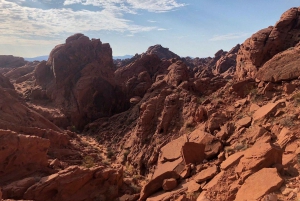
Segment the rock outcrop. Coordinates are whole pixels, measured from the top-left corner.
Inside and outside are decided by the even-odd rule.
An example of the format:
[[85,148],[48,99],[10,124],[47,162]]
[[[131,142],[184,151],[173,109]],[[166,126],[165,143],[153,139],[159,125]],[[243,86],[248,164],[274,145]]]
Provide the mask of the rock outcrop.
[[236,71],[238,79],[243,79],[249,77],[254,78],[258,70],[269,60],[274,56],[279,53],[290,48],[295,46],[300,40],[299,36],[300,32],[299,30],[300,24],[299,16],[300,8],[295,7],[290,9],[283,14],[280,19],[275,25],[261,30],[254,34],[244,42],[241,46],[237,56],[237,62]]
[[67,117],[70,119],[70,123],[80,129],[86,124],[98,118],[110,116],[127,108],[129,103],[122,99],[122,93],[117,87],[114,77],[114,73],[112,57],[112,51],[109,44],[104,44],[98,39],[90,39],[82,34],[76,34],[66,39],[66,43],[56,46],[51,52],[47,63],[43,62],[36,67],[35,72],[36,84],[42,87],[46,92],[48,98],[55,102],[57,106],[62,108]]
[[157,55],[160,59],[174,59],[172,58],[180,59],[180,57],[176,54],[169,50],[169,48],[165,48],[160,45],[153,45],[155,46],[150,46],[145,53],[146,54],[153,54]]
[[23,60],[25,59],[21,57],[17,57],[10,55],[0,55],[0,68],[13,68],[20,67],[24,65],[29,62]]

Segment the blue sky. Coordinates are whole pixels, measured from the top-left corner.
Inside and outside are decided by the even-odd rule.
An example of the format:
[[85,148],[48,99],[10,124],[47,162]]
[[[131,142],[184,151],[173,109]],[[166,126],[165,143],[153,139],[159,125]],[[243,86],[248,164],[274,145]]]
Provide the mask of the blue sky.
[[43,55],[48,55],[55,45],[63,43],[67,37],[75,33],[83,33],[91,38],[99,38],[104,43],[110,43],[114,56],[118,56],[145,52],[150,45],[160,44],[181,56],[203,57],[212,56],[220,49],[229,50],[238,43],[242,42],[258,30],[275,24],[279,19],[282,13],[292,7],[299,7],[300,0],[189,0],[185,1],[181,0],[0,0],[0,54],[11,54],[16,56],[31,57]]

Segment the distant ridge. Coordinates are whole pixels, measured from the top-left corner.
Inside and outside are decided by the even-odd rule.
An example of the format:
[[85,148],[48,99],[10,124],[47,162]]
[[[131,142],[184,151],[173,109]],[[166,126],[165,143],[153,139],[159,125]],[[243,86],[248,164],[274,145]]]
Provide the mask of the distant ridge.
[[31,61],[29,62],[35,61],[39,61],[48,60],[48,55],[43,55],[45,56],[39,56],[31,58],[23,58],[27,61]]
[[113,56],[113,59],[128,59],[133,57],[135,55],[126,55],[122,56]]

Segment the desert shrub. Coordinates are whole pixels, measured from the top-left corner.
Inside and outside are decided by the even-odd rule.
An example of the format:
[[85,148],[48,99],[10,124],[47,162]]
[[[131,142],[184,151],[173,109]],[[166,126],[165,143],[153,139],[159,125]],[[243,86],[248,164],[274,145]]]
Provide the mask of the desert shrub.
[[283,126],[287,127],[291,127],[295,125],[294,123],[294,119],[293,116],[287,116],[283,118],[278,122]]
[[114,156],[114,152],[110,149],[112,148],[107,148],[107,156],[109,159],[113,157]]
[[135,193],[140,193],[140,192],[142,188],[140,186],[133,184],[131,184],[130,187],[132,188]]
[[83,159],[83,166],[87,168],[90,168],[94,166],[94,158],[91,156],[85,156]]

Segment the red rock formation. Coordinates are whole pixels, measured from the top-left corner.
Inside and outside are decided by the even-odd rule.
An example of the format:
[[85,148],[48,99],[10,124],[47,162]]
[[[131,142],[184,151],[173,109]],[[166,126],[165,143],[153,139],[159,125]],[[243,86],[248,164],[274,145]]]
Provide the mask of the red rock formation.
[[76,34],[66,39],[66,43],[55,47],[51,52],[47,63],[43,62],[37,66],[35,71],[36,83],[46,90],[47,97],[54,101],[57,106],[63,108],[64,112],[70,120],[70,124],[74,125],[78,128],[82,128],[87,123],[98,118],[109,116],[126,109],[128,103],[121,98],[123,95],[116,86],[113,71],[112,51],[109,44],[104,44],[98,39],[90,39],[82,34]]
[[19,67],[24,65],[29,62],[23,60],[25,59],[21,57],[17,57],[10,55],[0,55],[0,68],[12,68]]
[[172,58],[180,59],[180,57],[176,54],[169,50],[169,48],[165,48],[160,45],[153,45],[155,46],[150,46],[145,53],[146,54],[153,54],[157,55],[160,59],[174,59]]
[[247,77],[254,77],[259,69],[269,60],[276,54],[296,45],[300,40],[299,36],[300,32],[299,30],[300,24],[299,16],[300,8],[295,7],[290,9],[283,14],[280,19],[275,25],[261,30],[254,34],[243,43],[238,53],[237,60],[237,64],[236,71],[238,79],[243,79]]

